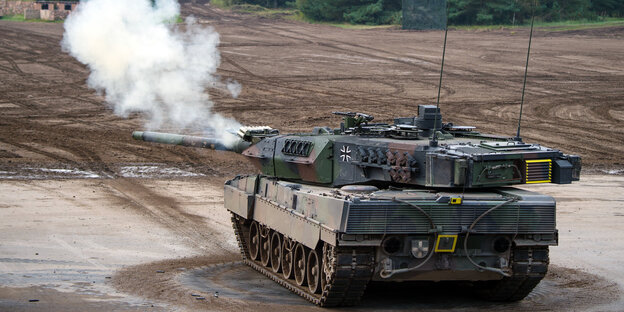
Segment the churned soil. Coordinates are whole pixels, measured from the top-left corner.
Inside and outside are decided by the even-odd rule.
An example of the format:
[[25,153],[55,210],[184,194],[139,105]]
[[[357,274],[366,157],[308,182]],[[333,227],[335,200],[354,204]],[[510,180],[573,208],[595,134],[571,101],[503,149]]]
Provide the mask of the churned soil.
[[[193,15],[204,25],[214,27],[221,37],[221,65],[218,73],[224,80],[233,79],[242,84],[242,93],[235,99],[221,91],[211,91],[216,111],[248,125],[267,125],[285,132],[306,131],[315,126],[338,126],[340,118],[331,111],[358,111],[374,115],[376,121],[391,122],[395,116],[415,116],[417,104],[435,104],[444,34],[440,31],[407,31],[396,29],[356,30],[260,18],[250,15],[233,14],[201,4],[183,4],[183,15]],[[126,119],[114,115],[104,99],[85,85],[89,70],[61,50],[62,25],[0,21],[0,170],[33,175],[27,168],[53,166],[92,172],[104,176],[120,176],[120,166],[139,163],[165,163],[184,167],[205,175],[227,176],[253,170],[242,156],[178,147],[145,144],[131,139],[131,131],[142,128],[144,121],[139,114]],[[521,133],[525,141],[539,143],[583,156],[584,169],[613,171],[624,168],[621,157],[624,152],[624,27],[567,31],[537,30],[533,41]],[[487,31],[450,30],[440,102],[444,122],[475,126],[482,132],[514,136],[516,131],[528,39],[528,29]]]
[[[133,141],[130,132],[143,127],[145,120],[139,113],[123,118],[115,115],[102,96],[87,87],[88,69],[61,50],[62,24],[12,22],[0,20],[0,275],[0,311],[93,311],[248,310],[255,309],[318,310],[241,264],[227,212],[223,209],[222,182],[233,175],[255,171],[241,155]],[[624,235],[620,225],[624,212],[624,164],[621,159],[624,147],[624,27],[563,31],[539,28],[534,35],[522,126],[523,139],[583,156],[584,173],[598,173],[570,186],[533,186],[528,188],[551,195],[558,199],[558,223],[561,246],[551,248],[551,271],[525,302],[504,306],[474,300],[460,285],[447,295],[446,286],[416,285],[407,293],[402,286],[382,287],[372,284],[360,310],[508,310],[512,311],[621,310],[624,275],[621,265]],[[378,122],[392,122],[392,117],[416,115],[417,104],[435,104],[444,32],[438,31],[406,31],[394,28],[356,30],[269,19],[227,12],[199,3],[184,3],[183,16],[192,15],[221,34],[221,78],[237,80],[244,88],[237,99],[217,90],[209,90],[217,112],[248,125],[268,125],[286,132],[306,131],[315,126],[337,127],[340,121],[331,111],[357,111],[373,115]],[[521,28],[487,31],[449,30],[440,106],[445,122],[475,126],[482,132],[513,136],[516,131],[529,30]]]

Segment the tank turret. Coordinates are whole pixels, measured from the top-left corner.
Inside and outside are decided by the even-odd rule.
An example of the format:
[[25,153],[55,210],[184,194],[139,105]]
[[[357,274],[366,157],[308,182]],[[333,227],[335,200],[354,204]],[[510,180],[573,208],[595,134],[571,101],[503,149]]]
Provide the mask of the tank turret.
[[[558,150],[509,138],[479,133],[471,126],[456,126],[450,123],[443,123],[439,109],[431,105],[418,105],[418,116],[395,118],[394,124],[372,123],[373,117],[367,114],[350,112],[333,112],[344,118],[340,128],[317,127],[311,133],[281,134],[276,130],[268,127],[242,127],[237,133],[237,138],[228,145],[211,138],[151,132],[133,132],[133,138],[145,141],[205,148],[240,153],[247,157],[265,175],[298,182],[321,184],[334,187],[356,184],[393,185],[413,185],[426,187],[471,189],[535,183],[551,183],[566,184],[579,179],[581,167],[580,157],[564,154]],[[434,135],[438,143],[433,147],[429,142]]]

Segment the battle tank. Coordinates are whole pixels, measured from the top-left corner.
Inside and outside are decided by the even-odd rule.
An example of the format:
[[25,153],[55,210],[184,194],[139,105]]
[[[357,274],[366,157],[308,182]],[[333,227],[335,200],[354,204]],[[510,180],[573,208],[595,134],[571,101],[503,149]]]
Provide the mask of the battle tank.
[[245,263],[285,287],[312,302],[323,307],[353,305],[358,303],[370,281],[466,281],[472,283],[477,293],[487,300],[514,301],[526,297],[546,274],[549,262],[548,247],[559,244],[555,220],[556,204],[552,197],[509,186],[537,183],[567,184],[580,179],[581,158],[536,144],[525,143],[521,139],[482,134],[473,127],[444,123],[438,107],[430,105],[418,105],[418,116],[394,119],[394,124],[372,123],[373,117],[364,113],[334,112],[344,118],[339,128],[317,127],[309,133],[283,134],[269,127],[241,127],[236,142],[226,145],[211,138],[162,133],[134,131],[133,138],[145,141],[206,148],[243,153],[262,173],[238,176],[225,183],[224,205],[231,212],[234,231]]

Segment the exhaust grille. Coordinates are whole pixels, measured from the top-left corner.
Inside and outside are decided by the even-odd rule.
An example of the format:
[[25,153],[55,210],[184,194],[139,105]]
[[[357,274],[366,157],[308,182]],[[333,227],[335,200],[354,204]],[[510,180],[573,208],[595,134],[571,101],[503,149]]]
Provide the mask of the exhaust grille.
[[550,183],[552,179],[552,163],[551,159],[543,159],[539,160],[525,160],[525,166],[526,170],[525,171],[526,176],[525,181],[527,183]]

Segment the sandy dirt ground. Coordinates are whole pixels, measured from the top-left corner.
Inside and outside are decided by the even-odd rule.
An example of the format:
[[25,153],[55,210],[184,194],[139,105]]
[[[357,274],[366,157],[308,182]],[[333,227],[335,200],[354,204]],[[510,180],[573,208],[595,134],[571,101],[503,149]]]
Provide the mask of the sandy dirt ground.
[[[317,309],[241,264],[227,214],[223,208],[221,184],[228,176],[254,171],[242,156],[223,153],[133,142],[130,131],[141,128],[144,121],[138,114],[126,119],[115,116],[102,98],[86,86],[87,69],[61,50],[62,24],[0,22],[0,311],[169,310],[246,310],[275,308],[291,310]],[[359,309],[425,310],[576,310],[623,311],[624,248],[624,180],[623,174],[624,129],[624,27],[573,31],[537,31],[533,43],[523,127],[523,138],[583,156],[585,175],[580,183],[566,186],[533,186],[529,188],[558,198],[560,246],[552,248],[551,272],[530,297],[521,303],[501,306],[474,300],[461,286],[434,285],[386,288],[372,285]],[[350,30],[232,14],[200,4],[184,4],[183,15],[192,15],[221,34],[221,77],[241,82],[244,90],[236,100],[219,91],[210,91],[217,111],[249,125],[269,125],[287,132],[340,123],[331,110],[364,111],[385,122],[398,115],[413,116],[415,104],[431,104],[435,99],[443,35],[441,31],[411,32],[394,29]],[[510,135],[515,133],[528,31],[520,29],[482,32],[450,30],[441,103],[444,120],[464,125],[473,125],[486,132]],[[452,298],[440,294],[452,288]]]
[[[24,180],[0,182],[0,307],[0,311],[74,311],[95,310],[180,311],[213,310],[227,311],[276,309],[296,311],[321,310],[242,264],[227,212],[223,208],[222,188],[211,179],[200,178],[176,180],[118,178],[113,179]],[[475,300],[468,288],[446,284],[399,284],[388,287],[373,284],[366,293],[361,306],[349,310],[442,310],[465,311],[491,310],[528,311],[622,311],[624,307],[624,270],[621,265],[624,254],[624,230],[621,226],[624,210],[624,176],[590,175],[577,184],[564,187],[552,185],[529,188],[558,198],[558,228],[560,232],[560,246],[551,248],[551,268],[546,278],[528,298],[518,303],[503,305]]]

